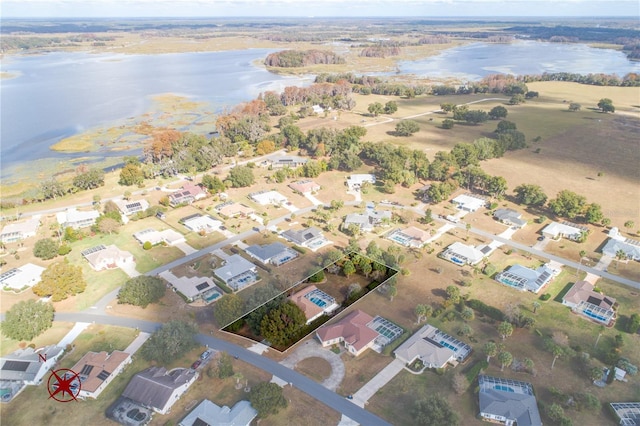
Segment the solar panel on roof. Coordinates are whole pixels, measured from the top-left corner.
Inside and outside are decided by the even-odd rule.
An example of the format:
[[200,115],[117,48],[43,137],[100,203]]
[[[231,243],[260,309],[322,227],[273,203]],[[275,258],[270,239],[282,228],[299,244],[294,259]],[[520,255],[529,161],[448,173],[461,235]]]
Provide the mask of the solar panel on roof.
[[104,370],[102,370],[97,377],[101,380],[105,380],[109,377],[110,373]]
[[6,361],[2,368],[2,370],[9,371],[19,371],[23,372],[27,370],[30,364],[29,362],[21,361],[9,360],[7,361]]
[[107,248],[103,245],[99,245],[85,250],[81,252],[82,256],[85,257],[96,252],[103,250],[104,250]]
[[135,208],[141,208],[141,203],[139,202],[133,202],[135,203],[126,204],[125,207],[130,210],[134,209]]
[[79,374],[82,375],[88,376],[91,372],[93,370],[94,366],[90,365],[84,365],[82,369]]
[[587,302],[592,304],[598,306],[600,302],[600,299],[596,297],[592,296],[589,296],[587,300]]
[[0,282],[5,280],[16,275],[19,271],[19,269],[15,268],[8,270],[0,275]]
[[197,285],[196,288],[199,292],[200,291],[204,289],[209,287],[209,284],[207,282],[203,282],[203,283]]
[[192,426],[211,426],[210,424],[203,420],[198,417],[193,423]]

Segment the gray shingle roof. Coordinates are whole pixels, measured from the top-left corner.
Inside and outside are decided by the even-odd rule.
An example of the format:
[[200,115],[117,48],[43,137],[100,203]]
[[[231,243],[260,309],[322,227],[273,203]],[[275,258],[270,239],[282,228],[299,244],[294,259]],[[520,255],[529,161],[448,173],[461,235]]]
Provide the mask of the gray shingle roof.
[[298,231],[290,230],[283,232],[282,236],[293,242],[297,244],[303,244],[308,241],[312,239],[322,235],[320,229],[313,227],[308,228],[304,228]]
[[132,400],[147,406],[163,410],[175,390],[193,379],[196,372],[190,369],[175,369],[169,372],[163,367],[151,367],[133,376],[122,395]]
[[[479,398],[480,412],[504,417],[511,420],[516,421],[518,426],[541,426],[542,424],[536,401],[531,384],[524,382],[479,375]],[[498,385],[512,390],[502,390]],[[502,385],[503,382],[509,385]]]
[[40,358],[41,354],[47,360],[57,357],[64,349],[54,345],[50,345],[41,349],[37,352],[33,349],[29,347],[19,350],[0,358],[0,379],[4,380],[27,381],[33,381],[39,373],[41,368],[45,365]]
[[266,262],[273,257],[278,255],[286,251],[287,247],[283,244],[278,242],[274,242],[274,243],[266,245],[253,245],[246,248],[245,251],[254,257],[264,262]]
[[255,268],[255,265],[242,257],[242,256],[235,254],[226,259],[225,265],[213,271],[216,275],[227,282],[227,281],[252,269]]
[[184,418],[179,424],[179,426],[193,426],[205,424],[213,426],[248,426],[257,415],[257,411],[252,407],[248,401],[242,400],[237,403],[231,408],[225,406],[221,407],[210,401],[205,399]]

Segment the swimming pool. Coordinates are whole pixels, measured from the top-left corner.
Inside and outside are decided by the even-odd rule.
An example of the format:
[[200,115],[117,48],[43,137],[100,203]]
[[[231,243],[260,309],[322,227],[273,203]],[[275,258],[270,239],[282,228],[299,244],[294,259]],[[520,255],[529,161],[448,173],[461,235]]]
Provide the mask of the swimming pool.
[[453,257],[449,259],[454,263],[459,265],[463,265],[465,262],[462,260],[455,257]]
[[494,388],[496,390],[513,393],[515,393],[515,390],[512,388],[508,386],[502,385],[495,385]]
[[452,345],[448,343],[444,340],[441,340],[439,343],[444,347],[445,347],[452,350],[452,351],[457,352],[458,350],[458,348],[457,347]]
[[325,301],[317,297],[310,297],[309,300],[318,306],[322,308],[323,308],[328,304]]
[[210,302],[217,299],[221,295],[217,292],[215,292],[205,297],[205,301],[208,302]]
[[596,314],[589,310],[584,310],[583,313],[587,316],[594,319],[598,320],[602,322],[607,322],[607,318]]

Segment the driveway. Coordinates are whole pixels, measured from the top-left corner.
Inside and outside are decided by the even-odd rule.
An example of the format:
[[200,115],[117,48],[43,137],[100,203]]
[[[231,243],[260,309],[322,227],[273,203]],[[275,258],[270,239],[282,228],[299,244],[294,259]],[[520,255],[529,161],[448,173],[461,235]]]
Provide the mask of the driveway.
[[309,193],[305,193],[304,195],[308,200],[312,202],[314,206],[322,205],[325,204],[316,198],[316,197]]
[[319,343],[314,340],[309,340],[296,349],[291,355],[281,362],[281,364],[292,369],[301,361],[307,358],[316,357],[324,359],[331,365],[331,375],[321,383],[328,389],[335,391],[343,380],[345,373],[345,369],[344,364],[340,356],[322,347]]
[[131,262],[119,267],[131,278],[133,278],[138,276],[142,274],[136,270],[136,267],[135,262]]
[[353,399],[351,401],[362,408],[374,394],[396,376],[404,367],[404,363],[397,359],[395,359],[389,364],[353,395]]
[[184,255],[188,255],[196,252],[197,250],[195,249],[185,242],[181,242],[183,243],[175,243],[174,246],[178,248],[186,254]]

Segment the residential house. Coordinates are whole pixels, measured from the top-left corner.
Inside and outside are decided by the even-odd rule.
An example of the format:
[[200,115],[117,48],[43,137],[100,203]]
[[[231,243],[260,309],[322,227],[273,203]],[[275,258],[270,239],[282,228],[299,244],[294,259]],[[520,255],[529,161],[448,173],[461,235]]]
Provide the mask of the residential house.
[[123,215],[128,216],[140,212],[142,212],[149,208],[149,204],[146,200],[142,199],[136,201],[124,200],[119,199],[115,201],[115,205],[116,204]]
[[308,161],[308,159],[302,157],[296,156],[282,156],[278,157],[272,158],[269,161],[270,166],[274,169],[278,169],[282,168],[287,167],[294,169],[305,165]]
[[78,395],[81,398],[97,398],[115,377],[132,361],[131,354],[117,350],[110,353],[103,351],[98,353],[94,352],[88,352],[70,369],[78,374],[81,384],[81,389]]
[[0,233],[0,242],[5,243],[9,243],[23,240],[27,238],[35,236],[40,225],[40,215],[34,215],[27,221],[11,223],[3,227]]
[[300,180],[292,183],[288,185],[291,189],[302,194],[307,194],[314,193],[320,190],[321,186],[313,181],[308,179],[306,180]]
[[640,426],[640,402],[615,402],[610,404],[611,408],[615,414],[619,421],[619,425],[624,426]]
[[425,245],[428,241],[430,237],[429,233],[413,226],[406,228],[402,230],[398,228],[394,230],[387,234],[386,238],[398,243],[407,247],[420,248]]
[[619,252],[622,252],[626,258],[631,260],[640,261],[640,241],[627,238],[619,234],[618,228],[614,227],[609,232],[609,239],[602,250],[603,254],[612,258],[617,258]]
[[131,253],[121,250],[114,245],[107,246],[99,245],[85,250],[81,252],[82,256],[88,261],[94,270],[99,271],[106,269],[113,269],[118,267],[123,268],[134,263],[134,259]]
[[[30,347],[19,349],[11,353],[0,358],[0,382],[18,382],[24,385],[39,385],[49,370],[55,365],[57,361],[64,353],[64,348],[59,347],[54,345],[50,345],[36,350]],[[3,384],[2,388],[6,388]]]
[[250,426],[253,419],[257,417],[257,412],[251,405],[249,401],[243,400],[239,401],[231,408],[224,406],[221,407],[206,399],[199,404],[184,418],[178,424],[178,426]]
[[218,230],[224,224],[219,220],[217,220],[208,215],[194,214],[194,215],[181,219],[180,222],[191,231],[196,232],[204,231],[206,233],[210,233]]
[[451,201],[458,209],[469,212],[474,212],[481,208],[486,206],[487,202],[485,199],[479,196],[468,193],[457,196]]
[[289,299],[297,305],[304,312],[307,319],[307,324],[309,324],[323,314],[329,314],[334,311],[339,307],[334,298],[316,287],[315,285],[311,285],[291,295]]
[[505,208],[501,208],[496,210],[493,215],[494,219],[495,219],[507,225],[517,228],[522,228],[528,224],[526,220],[522,219],[522,214],[514,210]]
[[235,290],[241,289],[255,282],[259,279],[256,266],[238,254],[234,254],[226,259],[223,266],[214,270],[214,274],[222,280],[229,286]]
[[246,217],[250,215],[255,213],[254,209],[242,204],[231,201],[227,201],[227,202],[220,204],[215,207],[216,211],[221,215],[228,218],[232,218],[237,216]]
[[173,405],[188,389],[194,382],[199,375],[195,370],[187,368],[178,368],[168,371],[163,367],[154,366],[134,375],[122,394],[122,396],[152,409],[160,414],[167,414]]
[[616,299],[594,291],[594,285],[586,281],[577,281],[563,297],[562,303],[571,308],[573,312],[581,315],[586,318],[608,326],[611,325],[616,318],[616,314],[614,307],[616,304]]
[[146,242],[150,242],[153,246],[165,243],[169,245],[174,245],[187,242],[184,236],[172,229],[168,229],[160,231],[150,228],[144,230],[134,233],[133,236],[140,244],[144,244]]
[[182,186],[181,190],[174,192],[169,195],[169,202],[172,207],[175,207],[182,204],[190,204],[197,200],[201,199],[206,197],[207,193],[205,189],[198,185],[187,183]]
[[542,424],[534,392],[533,387],[530,383],[514,380],[481,375],[478,377],[479,387],[479,396],[480,416],[484,419],[490,422],[508,425],[529,426],[541,426]]
[[461,266],[467,264],[472,266],[478,264],[485,257],[485,253],[479,249],[469,245],[464,244],[460,242],[455,242],[447,247],[439,256],[455,264]]
[[13,268],[1,274],[0,275],[0,284],[3,288],[5,287],[10,288],[15,290],[19,290],[25,287],[31,287],[40,282],[41,275],[45,268],[31,263],[28,263],[17,268]]
[[306,247],[314,250],[327,244],[328,240],[324,236],[321,230],[315,227],[311,227],[298,230],[287,230],[281,234],[284,238],[295,244]]
[[277,191],[265,191],[260,191],[249,194],[249,198],[257,203],[261,205],[270,205],[268,204],[279,206],[287,203],[288,199]]
[[356,226],[363,232],[368,232],[373,231],[374,227],[381,225],[385,220],[390,223],[392,216],[392,212],[385,210],[378,211],[371,209],[366,209],[364,213],[355,213],[346,215],[343,226],[347,228],[352,224]]
[[367,182],[371,184],[376,184],[376,179],[375,175],[371,174],[354,174],[347,177],[347,185],[350,190],[359,190],[364,183]]
[[253,245],[246,248],[245,251],[251,257],[258,260],[264,264],[272,264],[276,266],[279,266],[292,260],[296,259],[299,255],[296,251],[291,249],[279,242],[275,242],[267,245]]
[[101,215],[97,210],[83,211],[79,211],[74,208],[70,208],[65,211],[56,213],[57,220],[61,227],[64,228],[70,227],[74,229],[78,229],[92,226],[96,223],[96,219]]
[[564,222],[560,223],[556,222],[552,222],[552,223],[548,225],[541,231],[543,236],[554,239],[558,239],[561,237],[571,240],[575,241],[579,240],[583,232],[588,232],[588,228],[584,226],[579,225],[569,222]]
[[396,358],[407,364],[413,363],[416,359],[420,359],[426,368],[441,368],[445,367],[447,363],[454,365],[465,360],[473,349],[468,345],[454,338],[434,327],[427,324],[419,330],[397,348],[394,352]]
[[554,278],[560,272],[550,267],[549,263],[541,266],[535,270],[516,264],[497,274],[494,280],[506,285],[522,291],[529,291],[536,294]]
[[178,277],[174,275],[169,271],[165,271],[158,275],[168,281],[175,290],[181,294],[190,302],[199,299],[209,302],[213,301],[222,295],[222,290],[218,288],[210,277],[201,277],[197,276],[191,277]]
[[373,317],[360,310],[355,310],[334,324],[320,327],[316,332],[316,336],[324,347],[337,344],[342,342],[351,355],[357,356],[364,352],[366,349],[370,348],[380,353],[384,347],[402,335],[405,330],[388,320],[379,316]]

